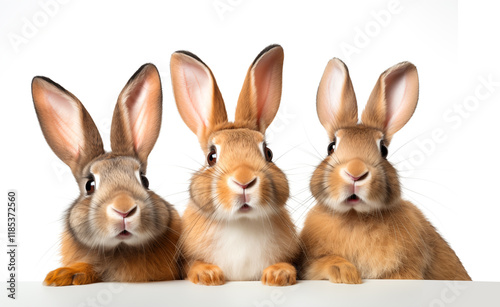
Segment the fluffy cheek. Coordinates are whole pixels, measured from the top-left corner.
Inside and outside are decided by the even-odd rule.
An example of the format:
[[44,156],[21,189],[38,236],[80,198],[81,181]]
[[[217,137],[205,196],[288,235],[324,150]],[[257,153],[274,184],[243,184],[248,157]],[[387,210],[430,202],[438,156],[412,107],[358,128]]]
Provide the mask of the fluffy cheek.
[[289,187],[288,182],[286,176],[278,167],[273,164],[269,169],[267,174],[262,174],[262,198],[273,204],[273,205],[281,207],[284,206],[289,196]]
[[328,194],[329,193],[325,190],[327,186],[325,180],[324,181],[327,164],[326,161],[322,161],[315,170],[311,178],[310,185],[310,189],[312,194],[319,202],[323,202]]
[[325,204],[326,204],[336,211],[341,212],[347,212],[353,208],[349,206],[344,202],[349,196],[353,194],[353,185],[346,183],[340,174],[339,167],[335,167],[330,171],[326,171],[324,174],[325,178],[324,179],[325,184],[327,187],[325,190]]
[[204,215],[211,219],[222,220],[226,220],[231,218],[234,199],[234,193],[229,188],[226,183],[228,177],[226,174],[222,174],[214,167],[203,169],[193,176],[190,187],[190,194],[191,198],[199,208],[199,212],[204,213]]
[[90,199],[84,199],[82,200],[77,200],[77,204],[74,205],[70,210],[68,218],[69,220],[69,226],[73,235],[74,235],[79,242],[83,243],[88,245],[91,242],[87,242],[89,237],[91,233],[90,230],[91,228],[89,224],[88,214]]
[[87,197],[79,200],[77,202],[71,209],[69,217],[69,223],[73,234],[79,242],[89,247],[98,246],[105,239],[106,225],[106,217],[105,213],[101,214],[96,209],[91,199]]
[[362,195],[360,194],[361,197],[363,197],[371,210],[380,210],[385,207],[387,186],[386,179],[382,170],[376,169],[371,169],[370,171],[372,175],[370,180],[362,190]]
[[331,208],[338,211],[345,211],[341,203],[350,195],[344,188],[345,188],[344,180],[340,177],[336,163],[330,156],[317,167],[312,176],[310,186],[312,194],[316,198],[318,202]]
[[394,205],[401,197],[401,188],[398,175],[395,169],[388,161],[384,161],[383,169],[379,170],[382,174],[378,177],[381,178],[380,189],[381,193],[378,193],[378,198],[381,203],[383,203],[383,206],[388,207]]
[[151,191],[147,201],[141,202],[139,204],[140,214],[131,218],[127,223],[127,228],[143,243],[151,239],[164,232],[168,226],[170,218],[170,213],[162,199]]
[[214,192],[215,190],[213,169],[202,169],[193,176],[190,186],[190,196],[191,198],[199,208],[200,212],[202,212],[208,215],[213,215],[217,201],[216,196]]
[[[248,216],[252,216],[256,218],[260,218],[271,215],[275,212],[274,206],[276,206],[275,196],[277,192],[274,189],[274,185],[272,180],[271,180],[263,174],[258,174],[258,178],[259,182],[258,186],[253,189],[249,195],[250,201],[246,202],[253,208],[253,212]],[[242,196],[238,195],[234,197],[237,198],[236,199]]]

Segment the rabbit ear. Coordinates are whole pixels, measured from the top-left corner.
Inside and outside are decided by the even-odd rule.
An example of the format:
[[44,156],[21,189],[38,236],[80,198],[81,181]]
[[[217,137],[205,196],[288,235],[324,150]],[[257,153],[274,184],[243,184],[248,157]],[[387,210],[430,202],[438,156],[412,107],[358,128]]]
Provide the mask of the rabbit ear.
[[347,67],[339,58],[333,58],[328,63],[321,79],[317,94],[317,111],[320,122],[328,132],[330,139],[334,138],[335,131],[340,128],[357,125],[358,119],[357,102]]
[[172,54],[170,66],[173,90],[178,110],[182,118],[186,124],[198,137],[201,144],[206,144],[208,136],[216,125],[228,122],[227,115],[223,99],[211,70],[195,55],[186,51],[178,51]]
[[121,92],[114,110],[111,129],[111,147],[114,153],[136,156],[145,166],[149,154],[154,146],[160,132],[162,113],[162,94],[160,78],[157,68],[152,64],[145,64],[139,68],[136,72],[129,80]]
[[104,153],[103,144],[97,128],[88,112],[77,98],[58,84],[47,78],[43,77],[35,77],[32,81],[32,94],[36,112],[42,131],[47,142],[56,155],[71,168],[74,175],[79,174],[83,167],[94,158]]
[[408,62],[402,62],[390,68],[381,74],[370,96],[367,104],[361,118],[363,124],[377,128],[384,132],[387,143],[389,143],[393,135],[405,125],[411,117],[416,108],[418,97],[418,92],[419,86],[417,69],[414,65]]
[[282,89],[282,75],[284,55],[282,47],[278,45],[270,45],[260,52],[248,70],[238,101],[236,110],[235,123],[241,123],[249,128],[260,131],[264,133],[275,117],[279,107]]

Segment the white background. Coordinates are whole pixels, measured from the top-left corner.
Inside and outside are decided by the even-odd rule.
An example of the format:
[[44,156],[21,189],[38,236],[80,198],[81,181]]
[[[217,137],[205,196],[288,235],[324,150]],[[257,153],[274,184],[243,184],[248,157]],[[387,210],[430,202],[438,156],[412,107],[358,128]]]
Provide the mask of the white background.
[[[3,168],[0,193],[14,187],[19,193],[19,253],[18,264],[21,281],[42,281],[46,273],[58,266],[58,245],[64,211],[77,196],[78,190],[69,168],[60,162],[47,145],[40,130],[33,107],[30,90],[31,79],[36,75],[48,76],[76,95],[84,104],[99,128],[107,149],[111,116],[118,94],[131,75],[145,62],[157,64],[163,81],[164,111],[162,131],[149,160],[148,176],[153,190],[175,205],[181,213],[186,206],[189,176],[204,160],[196,138],[180,119],[172,95],[169,71],[170,54],[181,48],[193,52],[211,67],[224,97],[230,118],[234,115],[235,104],[248,66],[262,49],[272,43],[280,43],[285,51],[283,91],[280,112],[266,135],[279,165],[290,179],[292,197],[288,206],[300,228],[307,210],[314,205],[308,189],[310,174],[326,154],[328,139],[317,118],[315,107],[316,90],[327,61],[333,57],[340,57],[348,65],[361,111],[381,71],[401,61],[408,60],[417,65],[420,81],[420,99],[415,115],[395,137],[389,149],[390,159],[400,171],[404,195],[421,209],[458,254],[474,281],[500,281],[500,231],[498,189],[500,169],[498,131],[500,83],[486,89],[480,79],[500,81],[497,7],[465,3],[453,1],[383,1],[262,1],[238,0],[174,1],[67,1],[63,4],[49,0],[31,1],[14,1],[0,0],[0,118]],[[3,247],[6,243],[6,208],[2,206],[0,218],[0,235]],[[0,276],[6,275],[7,254],[0,252]],[[440,131],[443,137],[437,142],[431,137]],[[46,12],[43,3],[57,3]],[[459,116],[456,110],[465,106],[469,108]],[[356,53],[346,52],[348,46]]]

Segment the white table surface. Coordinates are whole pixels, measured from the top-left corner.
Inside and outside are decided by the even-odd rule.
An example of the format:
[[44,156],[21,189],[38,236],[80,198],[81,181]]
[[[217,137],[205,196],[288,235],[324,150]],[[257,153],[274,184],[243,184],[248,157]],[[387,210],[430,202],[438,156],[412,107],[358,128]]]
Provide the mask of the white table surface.
[[396,280],[364,280],[362,285],[353,285],[333,284],[327,281],[299,281],[297,285],[286,287],[272,287],[264,286],[259,282],[230,282],[222,286],[211,287],[195,285],[187,281],[173,281],[138,284],[112,283],[101,283],[81,286],[47,287],[38,282],[22,282],[17,285],[17,300],[8,299],[5,289],[0,300],[0,306],[118,306],[122,307],[133,306],[252,306],[260,307],[293,306],[307,307],[312,306],[433,306],[474,306],[483,307],[491,306],[500,307],[500,282],[463,282]]

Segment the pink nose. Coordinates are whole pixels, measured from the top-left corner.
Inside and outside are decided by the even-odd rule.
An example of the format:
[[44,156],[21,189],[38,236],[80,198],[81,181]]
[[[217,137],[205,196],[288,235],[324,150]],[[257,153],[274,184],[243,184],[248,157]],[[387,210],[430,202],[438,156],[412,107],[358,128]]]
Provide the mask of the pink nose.
[[137,210],[137,206],[134,206],[134,207],[127,211],[128,212],[123,212],[116,209],[117,208],[112,208],[113,210],[124,218],[132,216]]
[[248,182],[244,184],[241,183],[233,179],[234,184],[235,183],[243,189],[246,189],[251,187],[254,186],[257,181],[257,177],[255,177],[255,178]]
[[365,179],[368,175],[368,171],[363,174],[359,176],[354,176],[349,173],[350,172],[345,171],[346,174],[354,181],[359,181]]

